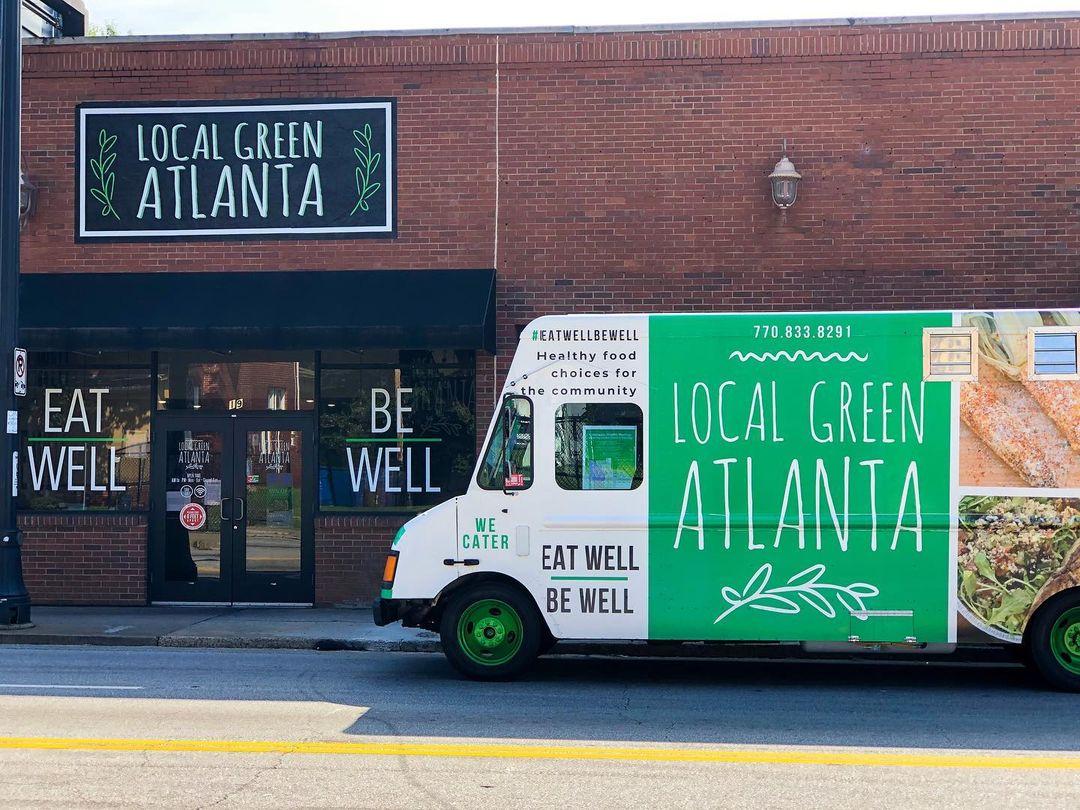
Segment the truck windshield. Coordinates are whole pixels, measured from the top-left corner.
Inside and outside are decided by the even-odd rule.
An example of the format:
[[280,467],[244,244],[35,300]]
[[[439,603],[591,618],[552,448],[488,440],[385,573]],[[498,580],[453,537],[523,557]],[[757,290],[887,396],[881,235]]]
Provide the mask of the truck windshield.
[[477,480],[480,488],[493,490],[506,489],[520,490],[531,487],[533,475],[532,445],[533,431],[532,402],[525,397],[515,396],[504,400],[498,421],[491,436]]

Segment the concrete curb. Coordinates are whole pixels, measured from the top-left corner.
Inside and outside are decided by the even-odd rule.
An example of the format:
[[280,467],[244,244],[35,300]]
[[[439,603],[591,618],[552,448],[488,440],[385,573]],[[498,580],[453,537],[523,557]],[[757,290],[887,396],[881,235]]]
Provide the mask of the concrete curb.
[[[798,660],[807,661],[908,663],[913,664],[929,661],[939,664],[961,664],[1017,665],[1017,657],[998,647],[973,647],[948,655],[921,655],[917,653],[835,654],[807,653],[791,645],[752,646],[748,645],[714,645],[702,643],[661,644],[638,641],[617,643],[605,641],[572,640],[559,642],[552,651],[554,655],[731,660]],[[219,636],[174,634],[154,636],[71,635],[0,630],[0,644],[122,646],[150,646],[181,648],[347,651],[441,653],[441,644],[438,637],[403,639],[345,638],[322,638],[295,636],[223,635]]]
[[26,634],[26,631],[15,631],[1,630],[0,635],[0,644],[53,645],[116,646],[159,646],[160,638],[156,636],[77,635],[44,633]]
[[98,646],[151,646],[177,648],[257,649],[333,650],[441,653],[441,646],[438,638],[393,640],[348,638],[344,639],[270,636],[206,636],[184,635],[141,636],[81,635],[38,633],[26,633],[22,631],[0,631],[0,644]]
[[259,649],[299,649],[329,651],[339,650],[405,652],[441,652],[441,645],[437,639],[394,640],[313,638],[297,637],[262,637],[258,636],[234,637],[167,635],[157,639],[157,646],[177,648],[214,648]]

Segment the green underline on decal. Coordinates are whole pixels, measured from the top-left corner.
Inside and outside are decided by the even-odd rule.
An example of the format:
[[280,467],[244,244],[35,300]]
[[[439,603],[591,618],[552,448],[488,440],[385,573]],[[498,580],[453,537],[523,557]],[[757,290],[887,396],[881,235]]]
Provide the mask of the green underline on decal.
[[441,442],[442,438],[431,437],[429,438],[349,438],[345,439],[346,443],[434,443]]
[[113,442],[115,437],[29,437],[28,441],[34,443],[50,443],[55,442],[78,443],[85,443],[92,442],[96,443]]
[[553,581],[628,581],[628,576],[553,576],[549,579]]

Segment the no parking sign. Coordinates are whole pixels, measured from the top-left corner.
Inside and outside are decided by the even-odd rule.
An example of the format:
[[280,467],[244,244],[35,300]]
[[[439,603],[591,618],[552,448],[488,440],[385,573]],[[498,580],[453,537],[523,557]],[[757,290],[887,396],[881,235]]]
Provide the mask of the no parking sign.
[[17,396],[26,396],[27,392],[27,357],[26,350],[21,348],[14,348],[13,376],[14,394]]

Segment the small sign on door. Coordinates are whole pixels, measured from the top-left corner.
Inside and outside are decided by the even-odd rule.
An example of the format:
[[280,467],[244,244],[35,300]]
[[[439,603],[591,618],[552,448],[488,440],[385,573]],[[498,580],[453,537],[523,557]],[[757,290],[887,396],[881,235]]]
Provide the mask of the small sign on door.
[[14,394],[17,396],[26,396],[27,392],[27,354],[25,349],[21,348],[14,348],[13,376]]
[[196,531],[200,529],[205,525],[207,516],[205,509],[199,503],[188,503],[181,508],[179,514],[179,519],[184,528],[191,531]]

